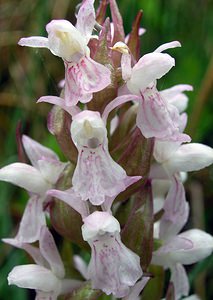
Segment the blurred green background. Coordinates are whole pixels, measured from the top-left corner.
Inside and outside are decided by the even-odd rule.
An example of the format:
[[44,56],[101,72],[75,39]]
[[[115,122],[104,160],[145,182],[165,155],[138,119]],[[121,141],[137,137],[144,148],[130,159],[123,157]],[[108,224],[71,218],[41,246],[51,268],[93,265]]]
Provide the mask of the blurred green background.
[[[35,35],[41,35],[46,36],[45,25],[52,19],[60,19],[65,18],[75,23],[74,11],[78,1],[70,0],[52,1],[42,0],[9,0],[0,2],[0,58],[1,62],[0,83],[0,136],[1,140],[0,155],[0,167],[17,160],[16,129],[19,120],[22,124],[22,131],[45,145],[50,147],[60,154],[60,151],[53,137],[49,135],[46,126],[46,117],[50,106],[45,104],[36,105],[36,100],[42,95],[59,95],[59,90],[57,84],[63,78],[64,70],[62,61],[45,49],[20,48],[17,43],[20,37]],[[138,10],[142,9],[144,13],[141,25],[147,30],[141,39],[142,45],[141,49],[142,53],[150,52],[163,43],[174,40],[179,40],[183,47],[169,50],[170,54],[176,58],[176,66],[158,84],[159,90],[181,83],[186,83],[194,86],[194,92],[189,93],[190,102],[188,110],[189,116],[189,124],[186,131],[192,136],[194,142],[201,142],[213,146],[213,49],[213,1],[201,0],[122,0],[117,1],[123,17],[126,35],[131,29],[131,25]],[[191,206],[191,215],[189,226],[204,229],[213,235],[213,187],[213,167],[191,174],[186,185],[187,193]],[[0,182],[0,237],[11,237],[15,235],[24,207],[28,197],[26,193],[8,184]],[[15,265],[27,263],[27,258],[23,252],[1,243],[0,256],[0,300],[13,299],[20,300],[31,299],[32,294],[26,290],[7,286],[6,278],[8,273]],[[190,280],[193,284],[194,290],[204,299],[213,299],[213,256],[189,268]]]

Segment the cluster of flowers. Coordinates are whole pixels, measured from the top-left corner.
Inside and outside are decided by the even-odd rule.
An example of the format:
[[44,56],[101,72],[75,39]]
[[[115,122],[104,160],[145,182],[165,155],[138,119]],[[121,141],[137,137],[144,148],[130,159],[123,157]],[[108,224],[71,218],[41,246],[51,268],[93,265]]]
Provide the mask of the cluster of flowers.
[[[187,275],[183,266],[194,263],[210,255],[213,249],[213,239],[209,234],[197,229],[180,232],[188,220],[189,206],[186,200],[183,184],[186,172],[198,170],[213,163],[213,149],[202,144],[190,143],[190,137],[183,133],[187,120],[186,110],[188,97],[182,92],[192,90],[191,86],[182,84],[162,91],[157,91],[157,80],[166,74],[175,64],[175,59],[162,51],[180,46],[179,42],[175,41],[164,44],[151,53],[139,57],[139,40],[145,29],[139,27],[141,12],[137,16],[131,33],[125,37],[121,17],[115,0],[109,0],[113,24],[108,19],[104,20],[108,1],[102,1],[95,15],[94,0],[83,0],[77,15],[77,22],[75,26],[65,20],[52,20],[46,27],[48,37],[30,37],[21,39],[18,44],[22,46],[48,48],[53,54],[62,58],[65,66],[65,80],[60,84],[63,88],[61,97],[51,96],[41,97],[37,102],[47,102],[55,105],[51,111],[48,120],[48,130],[56,136],[63,151],[71,160],[67,163],[62,163],[53,151],[41,145],[27,136],[22,135],[22,145],[32,165],[20,162],[11,164],[0,169],[0,180],[10,182],[27,190],[30,196],[16,236],[2,241],[25,250],[36,263],[14,267],[8,277],[9,284],[36,290],[36,299],[57,299],[58,295],[68,294],[82,288],[85,281],[91,282],[91,288],[127,300],[137,300],[146,283],[152,281],[152,276],[149,272],[149,264],[160,266],[171,271],[170,283],[175,300],[189,295],[189,285]],[[68,224],[80,224],[83,239],[81,243],[88,243],[91,248],[91,258],[88,266],[80,256],[74,256],[74,264],[84,279],[78,280],[65,278],[65,269],[53,238],[46,225],[46,220],[49,216],[58,233],[80,230],[77,228],[62,228]],[[62,215],[67,221],[59,225],[61,210],[56,210],[60,204],[64,210],[72,213]],[[199,299],[194,295],[186,299]],[[34,243],[39,241],[39,248]],[[125,218],[125,211],[129,212]]]

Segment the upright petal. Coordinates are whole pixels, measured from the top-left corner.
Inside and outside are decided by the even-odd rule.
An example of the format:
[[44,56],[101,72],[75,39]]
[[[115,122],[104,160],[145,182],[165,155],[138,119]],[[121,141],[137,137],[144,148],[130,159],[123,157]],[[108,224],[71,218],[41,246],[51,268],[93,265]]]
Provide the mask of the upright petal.
[[78,101],[85,103],[90,101],[92,97],[92,93],[97,92],[103,89],[108,86],[111,82],[110,78],[111,74],[110,70],[102,64],[96,62],[89,57],[85,56],[77,63],[73,64],[65,63],[65,100],[68,106],[76,105]]
[[50,266],[52,271],[58,278],[62,278],[65,276],[65,272],[64,268],[63,263],[60,256],[53,238],[50,232],[46,226],[43,226],[41,230],[40,238],[39,242],[39,246],[41,253],[43,256],[48,262]]
[[181,47],[181,45],[179,41],[171,41],[173,42],[169,42],[162,45],[157,48],[154,52],[155,53],[160,53],[168,49],[179,47]]
[[77,16],[77,20],[76,27],[81,33],[85,38],[88,43],[90,40],[95,23],[95,15],[94,4],[94,0],[84,0],[80,8]]
[[50,149],[42,145],[29,137],[25,135],[23,135],[22,140],[25,151],[33,166],[37,168],[38,168],[38,160],[43,158],[47,158],[58,161],[59,160],[58,157],[55,152],[54,152]]
[[45,181],[41,175],[41,173],[35,168],[29,165],[22,163],[13,163],[0,169],[0,180],[12,183],[23,188],[32,193],[35,193],[39,195],[44,195],[47,190],[51,187],[49,183]]

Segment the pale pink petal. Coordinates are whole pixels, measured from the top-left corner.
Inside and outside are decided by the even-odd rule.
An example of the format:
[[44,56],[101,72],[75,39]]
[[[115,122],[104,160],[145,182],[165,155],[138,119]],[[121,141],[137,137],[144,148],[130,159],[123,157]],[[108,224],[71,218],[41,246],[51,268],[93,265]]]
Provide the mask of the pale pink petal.
[[79,62],[74,64],[72,63],[66,63],[65,66],[66,70],[65,71],[65,97],[66,105],[70,106],[71,105],[76,105],[79,101],[83,103],[89,102],[92,97],[92,93],[97,92],[103,89],[108,86],[111,82],[111,73],[109,69],[103,65],[94,61],[90,57],[84,56]]
[[184,171],[186,172],[199,170],[208,166],[212,164],[213,162],[213,149],[210,147],[202,144],[196,143],[192,143],[188,144],[185,144],[181,145],[178,149],[172,156],[172,157],[163,164],[166,169],[172,174],[180,171]]
[[132,69],[131,66],[131,55],[129,54],[123,54],[121,58],[121,64],[122,76],[123,80],[127,81],[128,80],[131,78]]
[[39,246],[41,253],[45,259],[46,259],[50,266],[52,271],[57,277],[62,278],[65,276],[65,272],[64,268],[63,263],[60,256],[58,251],[54,240],[51,233],[50,232],[46,226],[43,226],[41,230],[40,238],[39,242]]
[[92,287],[96,289],[101,289],[108,295],[112,293],[116,298],[125,297],[129,292],[131,286],[134,286],[137,281],[142,275],[142,271],[140,265],[140,257],[134,253],[121,242],[119,231],[120,231],[120,227],[119,223],[113,216],[106,212],[96,211],[84,219],[84,224],[82,227],[82,233],[84,240],[88,241],[92,250],[91,259],[88,268],[88,277],[92,282]]
[[8,278],[8,284],[11,285],[15,285],[22,288],[37,289],[46,292],[50,292],[55,290],[60,289],[60,282],[54,274],[49,270],[42,266],[30,264],[29,265],[25,265],[19,266],[14,267],[12,271],[9,273]]
[[188,249],[181,249],[173,254],[173,258],[177,261],[179,261],[183,264],[186,265],[195,263],[205,258],[211,254],[213,250],[213,237],[209,234],[201,230],[197,229],[192,229],[179,234],[178,237],[179,239],[186,240],[190,241],[192,244],[192,248]]
[[38,160],[42,158],[47,158],[58,161],[59,160],[58,157],[55,152],[48,148],[42,145],[29,137],[25,135],[23,135],[22,138],[22,142],[26,153],[31,162],[34,167],[38,168]]
[[63,171],[67,165],[67,163],[63,163],[57,160],[48,159],[45,158],[43,159],[38,160],[38,167],[41,173],[41,174],[45,179],[45,180],[53,185],[56,183]]
[[189,136],[180,132],[179,125],[179,115],[178,111],[175,107],[171,105],[169,106],[160,95],[157,90],[153,89],[146,89],[141,96],[141,100],[139,104],[138,112],[137,116],[136,123],[142,133],[146,138],[155,137],[162,140],[173,141],[188,142],[191,140]]
[[47,193],[47,195],[49,195],[53,197],[55,197],[63,201],[69,205],[80,214],[83,218],[89,215],[89,209],[88,204],[84,201],[82,201],[81,197],[74,192],[73,188],[72,188],[65,191],[55,190],[49,190]]
[[39,249],[39,248],[33,246],[27,243],[20,242],[18,239],[14,238],[6,238],[1,240],[3,241],[3,242],[8,244],[14,247],[16,247],[24,250],[32,257],[34,261],[37,265],[46,266],[46,262]]
[[142,56],[140,60],[136,63],[132,70],[132,74],[130,80],[127,81],[127,86],[128,88],[131,92],[139,95],[141,90],[142,91],[146,88],[157,79],[159,79],[167,73],[175,64],[175,60],[171,56],[167,54],[157,53],[149,53],[143,56]]
[[43,37],[39,36],[31,36],[33,37],[21,38],[18,43],[20,46],[24,46],[40,48],[49,48],[48,38]]
[[123,298],[122,300],[140,300],[140,297],[139,296],[142,290],[143,290],[150,278],[148,277],[142,277],[142,279],[137,282],[130,290],[130,291],[129,295]]
[[23,188],[32,193],[35,193],[41,195],[45,194],[46,191],[50,188],[50,184],[44,180],[39,171],[35,168],[29,165],[22,163],[14,163],[0,169],[0,180],[12,183],[13,184]]
[[72,182],[74,191],[80,195],[84,201],[89,200],[94,205],[100,205],[105,202],[106,197],[114,197],[122,191],[126,189],[125,182],[126,177],[126,173],[123,168],[114,161],[109,154],[108,149],[104,149],[101,144],[98,148],[90,150],[85,148],[79,151],[78,161],[73,175]]
[[180,113],[184,111],[187,107],[188,103],[188,97],[182,92],[187,91],[192,91],[193,89],[194,88],[190,85],[182,84],[178,85],[177,85],[165,90],[161,91],[160,93],[168,102],[176,107]]
[[179,41],[171,41],[173,42],[169,42],[164,44],[160,46],[153,52],[158,53],[159,53],[164,51],[168,49],[179,47],[181,47],[181,45]]
[[85,0],[83,1],[78,13],[77,18],[76,28],[80,31],[85,38],[88,43],[90,40],[95,23],[95,12],[93,4],[94,4],[94,0]]
[[45,217],[42,206],[42,199],[40,199],[36,196],[35,196],[30,199],[29,200],[26,207],[20,223],[19,229],[17,234],[15,238],[11,239],[4,239],[4,242],[8,243],[15,246],[19,248],[23,248],[23,243],[31,243],[36,241],[39,240],[40,232],[42,226],[46,224]]
[[164,209],[164,213],[160,221],[160,239],[167,240],[168,240],[172,237],[176,236],[187,222],[189,213],[189,207],[188,202],[186,202],[185,190],[183,185],[179,178],[178,178],[174,176],[172,179],[172,184],[168,193],[167,197],[166,197],[163,209]]
[[163,266],[164,268],[168,268],[172,267],[175,263],[181,263],[185,264],[185,262],[190,255],[192,255],[193,247],[193,242],[187,238],[181,238],[179,235],[174,237],[169,240],[162,246],[156,251],[153,252],[152,260],[152,264],[157,265]]
[[40,232],[42,226],[46,224],[45,217],[43,210],[42,203],[42,199],[36,196],[35,196],[30,199],[29,200],[26,207],[20,223],[18,234],[16,235],[16,239],[20,241],[21,242],[27,243],[31,243],[36,241],[39,240]]
[[106,124],[109,113],[114,109],[119,106],[127,102],[134,101],[140,101],[141,97],[134,95],[123,95],[125,96],[120,96],[116,98],[108,104],[105,108],[103,113],[102,118],[105,124]]
[[169,98],[172,98],[178,94],[180,94],[185,91],[193,91],[193,86],[186,84],[179,84],[177,85],[176,85],[172,87],[161,91],[162,94],[163,92],[163,95]]
[[62,108],[66,111],[71,115],[73,116],[80,112],[81,111],[78,107],[74,105],[75,106],[67,106],[64,99],[59,97],[53,96],[43,96],[37,100],[37,103],[45,102],[56,105]]
[[188,277],[184,267],[183,268],[182,264],[175,264],[171,269],[171,278],[170,280],[174,285],[175,300],[176,298],[177,300],[182,298],[182,296],[187,296],[189,293],[189,289],[190,289]]

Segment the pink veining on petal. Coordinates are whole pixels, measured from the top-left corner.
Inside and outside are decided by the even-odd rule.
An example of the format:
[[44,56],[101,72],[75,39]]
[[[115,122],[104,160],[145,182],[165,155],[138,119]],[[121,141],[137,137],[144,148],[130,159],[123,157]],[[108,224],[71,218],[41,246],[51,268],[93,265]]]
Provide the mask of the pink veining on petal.
[[71,105],[75,105],[79,102],[86,103],[90,101],[92,97],[92,93],[97,92],[105,88],[111,83],[111,78],[110,80],[111,73],[109,69],[103,65],[96,62],[89,57],[84,56],[78,63],[65,63],[65,97],[66,105],[70,106]]

